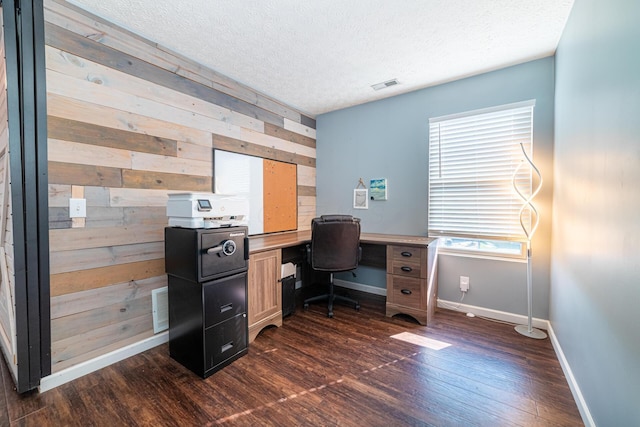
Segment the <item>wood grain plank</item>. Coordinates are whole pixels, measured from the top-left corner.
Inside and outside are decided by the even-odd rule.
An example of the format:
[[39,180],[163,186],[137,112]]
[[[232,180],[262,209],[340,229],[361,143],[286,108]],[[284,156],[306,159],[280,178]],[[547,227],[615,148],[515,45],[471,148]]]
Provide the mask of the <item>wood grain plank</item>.
[[316,215],[315,214],[311,215],[305,215],[299,214],[298,225],[298,231],[306,231],[311,230],[311,223],[313,219]]
[[165,138],[101,126],[89,123],[49,115],[47,119],[47,129],[49,138],[113,148],[167,156],[177,156],[177,141],[172,139]]
[[130,337],[152,330],[153,323],[150,306],[148,314],[114,324],[95,329],[75,336],[57,341],[52,341],[51,346],[51,355],[52,365],[55,365],[68,359],[76,357],[89,351],[96,350]]
[[311,128],[316,129],[316,121],[314,118],[303,115],[301,115],[300,124]]
[[316,202],[317,198],[314,196],[303,196],[299,195],[298,198],[298,209],[310,208],[314,208],[315,210]]
[[118,283],[140,280],[163,275],[165,271],[164,259],[152,259],[154,260],[143,261],[89,269],[51,275],[50,280],[51,296],[53,297],[83,291],[109,286]]
[[154,243],[134,244],[122,246],[87,249],[57,252],[50,252],[50,273],[54,274],[108,266],[148,260],[164,258],[164,242],[152,242]]
[[316,148],[316,140],[307,136],[302,135],[298,133],[287,130],[281,127],[276,126],[272,124],[266,123],[264,129],[265,134],[289,141],[291,142],[309,147]]
[[298,196],[316,196],[316,187],[306,186],[299,185],[297,188],[297,192]]
[[48,170],[49,182],[53,184],[66,184],[92,186],[121,187],[123,183],[121,169],[98,166],[86,165],[79,165],[52,161],[48,163]]
[[46,44],[123,72],[207,101],[217,105],[222,106],[262,121],[282,126],[284,125],[282,117],[219,91],[180,76],[141,60],[134,56],[123,53],[84,37],[78,35],[50,23],[45,23],[45,40]]
[[72,221],[69,215],[69,207],[64,208],[56,207],[50,207],[48,214],[48,223],[50,229],[66,229],[72,227]]
[[168,219],[166,213],[166,206],[144,206],[142,207],[127,207],[123,208],[124,221],[124,225],[159,225],[166,226],[168,223]]
[[[279,150],[315,158],[316,156],[316,151],[315,147],[310,147],[292,142],[276,137],[246,129],[240,129],[240,133],[238,139],[257,145],[261,145]],[[236,136],[213,131],[213,133],[232,137]]]
[[169,157],[143,153],[131,153],[131,169],[145,171],[195,175],[207,177],[212,177],[213,173],[211,150],[209,148],[209,156],[201,160],[190,159],[179,157]]
[[87,200],[87,207],[109,207],[109,188],[105,187],[85,186],[85,197]]
[[[308,217],[314,218],[316,215],[316,211],[314,206],[301,206],[299,203],[298,209],[299,217],[303,216]],[[301,224],[299,221],[299,225]]]
[[173,105],[144,98],[128,93],[124,90],[107,87],[99,81],[90,81],[78,79],[50,70],[47,73],[47,87],[48,93],[69,97],[82,101],[94,103],[102,106],[143,115],[168,122],[172,122],[183,126],[187,126],[206,131],[218,133],[233,137],[240,136],[242,128],[238,126],[218,120],[214,120],[202,114],[182,109]]
[[109,188],[110,196],[110,200],[109,205],[113,207],[166,207],[168,199],[168,194],[180,192],[176,190],[139,189],[129,188]]
[[95,310],[107,306],[114,304],[120,304],[132,300],[150,295],[152,290],[160,287],[167,286],[167,277],[165,275],[156,277],[121,283],[110,286],[53,297],[51,299],[51,318],[55,319],[87,311]]
[[[8,145],[9,138],[8,137],[8,127],[4,127],[1,129],[0,136],[0,154],[1,152],[3,156]],[[7,123],[7,119],[6,114],[4,117],[0,117],[0,120],[3,120],[2,124],[3,123]],[[6,108],[6,105],[2,106],[0,106],[0,108],[2,107]]]
[[[78,355],[52,365],[52,373],[56,373],[73,366],[99,357],[114,351],[142,341],[153,336],[154,334],[152,328],[140,334],[132,336],[128,338],[120,340],[111,344],[92,351],[85,352]],[[77,419],[78,415],[76,413],[76,405],[73,404],[74,415],[71,419]],[[111,425],[113,419],[110,419],[104,423]],[[68,425],[64,423],[53,423],[50,425]]]
[[316,140],[316,129],[306,126],[298,122],[292,121],[285,118],[284,121],[284,127],[285,129]]
[[164,229],[155,225],[137,225],[133,226],[88,228],[64,230],[51,230],[49,233],[49,251],[54,252],[67,251],[115,246],[164,241]]
[[278,150],[265,146],[253,144],[233,138],[214,134],[212,138],[213,142],[213,148],[237,153],[250,155],[272,160],[275,160],[307,166],[315,168],[316,163],[316,159],[313,157],[304,156],[280,150]]
[[68,208],[69,204],[68,199],[71,198],[71,185],[67,184],[51,184],[51,182],[48,186],[48,201],[49,207],[64,207]]
[[89,228],[121,227],[125,225],[123,208],[118,208],[95,206],[87,206],[86,210],[87,214],[85,225]]
[[298,169],[297,173],[298,179],[298,185],[302,185],[312,187],[316,186],[316,167],[310,167],[302,165],[298,165]]
[[121,168],[130,169],[132,166],[132,156],[131,151],[104,147],[49,138],[48,141],[48,160],[52,162],[67,163],[83,165],[101,166],[112,168]]
[[203,131],[190,127],[131,112],[123,111],[118,108],[105,107],[94,103],[79,100],[66,96],[47,92],[47,107],[49,115],[110,128],[176,140],[211,147],[211,137],[209,132]]
[[301,231],[306,230],[310,230],[311,224],[312,219],[316,217],[316,196],[304,196],[298,195],[298,230]]
[[212,119],[261,132],[264,132],[264,122],[234,111],[160,85],[152,84],[143,79],[126,74],[105,66],[51,47],[46,47],[46,55],[47,69],[68,76],[98,84],[104,87],[123,91],[129,94],[166,104],[206,116]]
[[212,192],[212,181],[211,177],[171,173],[167,173],[143,171],[122,170],[123,187],[130,188],[153,189],[181,190],[193,192]]
[[178,157],[186,159],[192,159],[206,161],[208,158],[210,162],[212,158],[212,148],[194,144],[178,141]]
[[57,342],[80,335],[88,333],[99,328],[118,323],[122,323],[137,317],[148,315],[151,311],[151,294],[146,296],[107,306],[98,309],[82,312],[67,316],[54,319],[51,323],[52,342]]

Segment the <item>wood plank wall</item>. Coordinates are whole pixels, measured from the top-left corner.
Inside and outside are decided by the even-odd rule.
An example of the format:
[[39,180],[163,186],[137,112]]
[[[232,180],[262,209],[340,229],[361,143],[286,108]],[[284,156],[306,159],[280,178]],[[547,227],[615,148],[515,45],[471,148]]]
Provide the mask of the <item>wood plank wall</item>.
[[[308,229],[315,214],[315,120],[196,63],[61,0],[45,0],[45,27],[47,76],[52,340],[52,371],[56,372],[153,335],[151,311],[151,290],[165,286],[163,232],[166,223],[165,206],[169,192],[211,191],[212,171],[212,149],[216,148],[296,163],[298,179],[298,229]],[[87,219],[69,219],[68,200],[72,196],[87,199]]]

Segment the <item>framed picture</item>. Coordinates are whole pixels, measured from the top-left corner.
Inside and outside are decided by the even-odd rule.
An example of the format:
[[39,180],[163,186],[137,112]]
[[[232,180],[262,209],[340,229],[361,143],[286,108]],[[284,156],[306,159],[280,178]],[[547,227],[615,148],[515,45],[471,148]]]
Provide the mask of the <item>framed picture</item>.
[[378,179],[370,179],[371,200],[387,200],[387,178],[380,178]]
[[368,209],[368,189],[354,189],[353,204],[354,209]]

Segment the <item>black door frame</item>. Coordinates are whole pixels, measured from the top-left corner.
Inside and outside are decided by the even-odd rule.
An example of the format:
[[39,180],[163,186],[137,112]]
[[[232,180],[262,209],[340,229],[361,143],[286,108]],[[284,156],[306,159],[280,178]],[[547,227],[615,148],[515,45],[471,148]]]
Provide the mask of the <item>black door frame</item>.
[[44,27],[44,9],[42,0],[0,0],[3,12],[6,61],[8,117],[14,251],[16,332],[18,372],[15,384],[19,393],[38,387],[41,378],[51,374],[50,283],[48,221],[48,181],[46,107],[46,81]]

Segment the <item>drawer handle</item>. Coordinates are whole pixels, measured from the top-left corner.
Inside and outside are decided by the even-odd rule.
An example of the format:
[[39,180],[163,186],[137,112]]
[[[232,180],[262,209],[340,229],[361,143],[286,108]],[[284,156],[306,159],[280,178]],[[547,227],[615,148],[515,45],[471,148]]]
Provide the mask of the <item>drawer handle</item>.
[[402,266],[401,269],[402,271],[407,272],[411,272],[412,270],[412,268],[407,266]]
[[230,342],[226,344],[221,347],[221,353],[223,353],[233,348],[233,341]]
[[223,313],[227,311],[232,310],[233,306],[233,304],[231,303],[224,305],[220,307],[220,313]]
[[411,295],[412,293],[412,291],[408,289],[402,289],[401,292],[402,294],[407,295]]
[[411,257],[412,255],[412,253],[410,252],[405,251],[401,252],[401,254],[403,257]]

